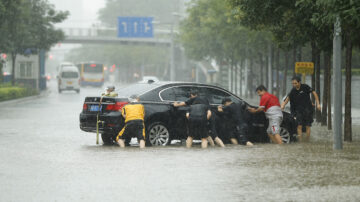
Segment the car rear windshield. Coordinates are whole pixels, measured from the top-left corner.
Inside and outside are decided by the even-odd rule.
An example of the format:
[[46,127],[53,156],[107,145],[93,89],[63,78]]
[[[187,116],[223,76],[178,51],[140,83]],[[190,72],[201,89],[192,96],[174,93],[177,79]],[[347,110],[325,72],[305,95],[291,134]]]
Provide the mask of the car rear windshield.
[[76,72],[62,72],[62,76],[61,74],[62,78],[78,78],[78,73]]
[[103,65],[101,64],[84,64],[84,72],[89,73],[102,73],[103,71]]
[[117,91],[120,98],[121,97],[126,97],[126,98],[131,96],[132,95],[137,95],[139,96],[145,93],[158,87],[158,85],[149,84],[145,83],[136,83],[138,84],[133,84],[123,88],[121,88]]

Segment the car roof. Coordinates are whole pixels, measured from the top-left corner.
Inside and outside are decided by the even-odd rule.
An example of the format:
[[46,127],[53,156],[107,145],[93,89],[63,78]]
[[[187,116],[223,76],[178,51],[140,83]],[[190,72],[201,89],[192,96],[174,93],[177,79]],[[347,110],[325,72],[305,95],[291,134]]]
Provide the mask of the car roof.
[[62,72],[67,71],[78,72],[78,68],[75,66],[64,66],[61,70]]
[[[170,87],[175,86],[173,87],[180,86],[186,86],[203,87],[209,87],[223,90],[224,91],[228,92],[228,93],[237,97],[240,99],[242,98],[240,98],[229,91],[221,87],[209,84],[206,84],[194,82],[175,81],[156,81],[158,82],[148,83],[142,83],[132,84],[135,85],[141,85],[149,90],[145,91],[147,92],[153,90],[159,87]],[[142,94],[146,92],[141,93]]]
[[70,62],[64,62],[60,63],[60,66],[74,66],[74,64]]

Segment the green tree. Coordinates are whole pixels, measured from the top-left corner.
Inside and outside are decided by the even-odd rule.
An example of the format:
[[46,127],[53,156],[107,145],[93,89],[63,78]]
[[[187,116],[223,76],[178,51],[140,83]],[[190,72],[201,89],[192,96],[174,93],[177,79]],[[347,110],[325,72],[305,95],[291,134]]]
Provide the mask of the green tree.
[[2,43],[0,45],[0,49],[11,54],[12,66],[12,84],[15,85],[15,62],[17,54],[23,54],[32,50],[32,53],[36,52],[42,49],[48,50],[55,43],[63,39],[64,36],[61,30],[56,30],[53,25],[54,23],[58,23],[66,19],[68,12],[55,11],[54,7],[44,0],[34,0],[30,1],[24,0],[4,0],[3,4],[6,9],[6,12],[3,17],[4,24],[3,25],[2,34],[4,38]]
[[[232,11],[225,1],[217,0],[194,0],[189,4],[188,13],[188,17],[181,23],[180,36],[180,40],[184,47],[189,58],[197,61],[213,59],[216,60],[218,65],[227,64],[233,74],[230,78],[230,90],[235,90],[237,93],[237,82],[239,67],[241,72],[245,59],[249,59],[249,64],[255,68],[257,61],[263,69],[263,60],[264,50],[270,37],[268,33],[264,32],[251,31],[243,26],[241,23],[233,18]],[[250,75],[254,75],[258,73],[250,68]],[[249,83],[253,83],[253,76],[249,76]]]
[[314,15],[314,20],[319,26],[324,25],[332,25],[338,16],[341,20],[341,24],[344,41],[346,55],[345,58],[345,69],[346,73],[345,92],[345,110],[344,133],[344,141],[352,141],[352,128],[351,105],[351,75],[352,61],[353,47],[358,45],[360,41],[360,38],[358,34],[360,30],[360,2],[351,0],[334,0],[330,1],[322,0],[317,0],[317,5],[323,8],[323,12],[319,13],[315,16]]

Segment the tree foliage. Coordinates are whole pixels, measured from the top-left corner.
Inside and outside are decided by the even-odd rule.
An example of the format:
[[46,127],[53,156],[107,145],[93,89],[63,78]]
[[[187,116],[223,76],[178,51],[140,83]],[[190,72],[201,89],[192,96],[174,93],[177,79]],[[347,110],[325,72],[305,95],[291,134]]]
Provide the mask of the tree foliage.
[[188,57],[195,60],[199,60],[212,58],[220,62],[224,61],[237,62],[242,58],[243,58],[259,51],[263,51],[267,41],[271,39],[269,33],[265,32],[250,31],[232,17],[233,12],[225,1],[215,0],[193,0],[189,6],[188,11],[188,18],[181,23],[180,35],[180,39],[187,53]]
[[49,50],[51,46],[64,38],[63,31],[55,29],[54,24],[61,22],[68,16],[68,12],[56,11],[53,5],[51,5],[45,0],[34,0],[30,1],[26,0],[2,0],[0,6],[4,11],[1,17],[2,24],[0,24],[1,28],[0,39],[1,37],[0,46],[0,50],[11,54],[13,66],[12,71],[12,82],[15,83],[15,60],[17,54],[35,53],[41,49]]

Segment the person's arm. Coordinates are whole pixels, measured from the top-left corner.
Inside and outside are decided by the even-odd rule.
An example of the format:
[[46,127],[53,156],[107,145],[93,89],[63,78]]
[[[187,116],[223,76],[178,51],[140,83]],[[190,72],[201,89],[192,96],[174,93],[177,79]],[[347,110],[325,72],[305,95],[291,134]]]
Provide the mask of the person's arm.
[[224,112],[223,109],[223,108],[220,104],[218,107],[218,112]]
[[269,101],[267,98],[264,97],[266,96],[262,96],[260,100],[260,106],[257,108],[248,107],[248,111],[251,113],[256,113],[263,112],[265,109],[265,107]]
[[211,110],[208,110],[207,113],[207,120],[211,120],[210,119],[212,115],[212,114]]
[[316,103],[317,106],[316,106],[319,111],[321,111],[321,108],[319,99],[318,94],[314,91],[312,91],[313,96],[315,97]]
[[286,105],[289,101],[290,100],[288,95],[285,100],[281,105],[281,109],[284,110]]
[[122,111],[122,115],[125,120],[126,117],[125,106],[124,108],[123,106]]
[[250,113],[256,113],[263,112],[264,111],[264,107],[260,107],[256,108],[249,107],[248,110]]
[[186,101],[184,102],[176,102],[173,104],[175,108],[176,107],[189,106],[193,103],[194,99],[195,98],[191,98]]

